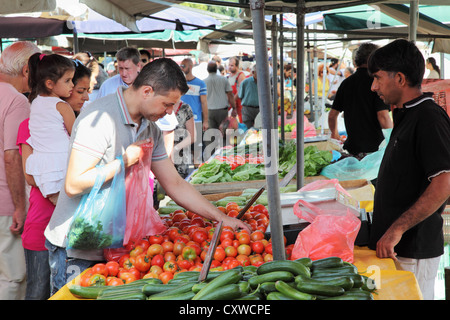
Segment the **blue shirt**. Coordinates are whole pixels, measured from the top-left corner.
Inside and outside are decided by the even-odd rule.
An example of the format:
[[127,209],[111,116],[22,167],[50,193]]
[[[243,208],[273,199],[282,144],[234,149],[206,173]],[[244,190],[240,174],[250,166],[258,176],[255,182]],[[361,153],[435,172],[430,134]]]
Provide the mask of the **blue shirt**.
[[252,106],[254,107],[259,106],[259,100],[258,95],[257,84],[253,76],[247,78],[242,81],[240,86],[238,95],[241,100],[242,107],[243,106]]
[[200,96],[207,95],[207,88],[205,82],[199,78],[195,77],[195,78],[187,82],[189,89],[187,93],[181,97],[182,101],[190,106],[194,114],[194,122],[202,122],[202,106]]
[[98,99],[112,93],[115,93],[120,86],[123,86],[128,87],[128,86],[122,79],[119,73],[116,75],[104,81],[99,90],[97,95],[94,99]]

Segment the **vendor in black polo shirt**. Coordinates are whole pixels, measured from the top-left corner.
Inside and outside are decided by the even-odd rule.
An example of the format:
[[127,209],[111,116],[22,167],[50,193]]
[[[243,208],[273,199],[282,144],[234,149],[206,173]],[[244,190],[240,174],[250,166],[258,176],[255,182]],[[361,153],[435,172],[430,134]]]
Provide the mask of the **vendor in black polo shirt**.
[[391,106],[384,104],[377,94],[371,91],[372,79],[368,73],[367,66],[367,60],[372,52],[379,48],[377,45],[370,43],[362,43],[354,54],[354,62],[357,68],[356,72],[344,80],[339,87],[331,109],[328,116],[328,123],[332,139],[340,140],[341,138],[338,132],[337,120],[340,112],[344,112],[344,121],[346,129],[347,137],[344,143],[343,148],[351,155],[361,160],[367,153],[371,153],[377,151],[381,142],[384,140],[382,129],[392,128],[393,124],[389,112]]
[[434,102],[430,95],[422,94],[421,85],[425,68],[424,58],[413,42],[401,39],[392,42],[374,52],[369,59],[368,68],[374,78],[372,88],[386,104],[394,105],[393,112],[394,127],[380,167],[374,201],[374,209],[369,248],[376,250],[378,258],[393,258],[398,269],[412,271],[416,277],[424,299],[434,299],[434,280],[437,274],[440,257],[443,253],[443,221],[441,216],[450,193],[450,121],[446,112]]

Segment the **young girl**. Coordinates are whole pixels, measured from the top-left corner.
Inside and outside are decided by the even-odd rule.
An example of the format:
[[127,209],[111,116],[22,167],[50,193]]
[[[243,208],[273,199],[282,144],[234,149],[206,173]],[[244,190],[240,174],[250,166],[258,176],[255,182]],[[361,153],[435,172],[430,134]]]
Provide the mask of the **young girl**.
[[48,198],[55,204],[65,176],[67,163],[69,140],[73,124],[75,120],[75,114],[70,105],[60,98],[68,98],[71,94],[74,86],[72,80],[75,68],[74,62],[69,59],[57,54],[46,55],[37,53],[29,58],[29,84],[31,91],[29,98],[31,106],[29,125],[30,137],[27,141],[33,149],[33,154],[28,157],[26,164],[26,173],[32,175],[43,196]]
[[[50,267],[49,262],[49,253],[45,246],[45,240],[44,231],[53,213],[55,207],[48,199],[43,197],[40,191],[35,185],[33,177],[26,174],[25,177],[27,182],[31,186],[29,200],[29,206],[22,234],[22,244],[24,249],[26,266],[27,282],[25,300],[47,300],[51,295]],[[72,81],[74,85],[73,91],[70,97],[64,99],[72,108],[77,115],[79,113],[84,103],[89,100],[89,91],[91,71],[80,62],[76,63],[76,69]],[[25,172],[27,159],[34,152],[26,142],[30,136],[29,127],[29,119],[26,119],[20,124],[18,132],[17,141],[22,158],[23,167]]]

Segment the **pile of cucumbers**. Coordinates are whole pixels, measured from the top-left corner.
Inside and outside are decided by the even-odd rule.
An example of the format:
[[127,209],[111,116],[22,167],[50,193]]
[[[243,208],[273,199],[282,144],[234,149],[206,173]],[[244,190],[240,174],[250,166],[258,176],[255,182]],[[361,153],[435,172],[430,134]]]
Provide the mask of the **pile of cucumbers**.
[[243,267],[241,266],[224,271],[211,271],[204,281],[198,283],[199,271],[188,271],[175,274],[172,280],[164,285],[160,279],[142,279],[120,286],[110,286],[84,287],[73,285],[69,288],[70,292],[78,297],[101,300],[320,300],[373,300],[373,294],[376,290],[374,281],[368,277],[358,274],[357,268],[353,264],[345,262],[340,257],[331,257],[313,261],[307,257],[296,260],[280,260],[267,262],[258,267],[252,266]]

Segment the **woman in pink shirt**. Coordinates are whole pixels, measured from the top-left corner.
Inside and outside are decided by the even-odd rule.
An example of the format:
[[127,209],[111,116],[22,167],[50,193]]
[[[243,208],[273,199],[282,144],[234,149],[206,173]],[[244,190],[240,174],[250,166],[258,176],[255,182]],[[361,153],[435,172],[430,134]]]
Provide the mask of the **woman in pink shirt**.
[[[55,207],[48,198],[44,198],[40,191],[36,186],[32,176],[25,174],[27,182],[31,187],[29,201],[29,207],[22,235],[22,243],[25,253],[26,268],[27,276],[26,300],[47,300],[50,296],[50,270],[48,256],[48,252],[45,246],[45,242],[44,231],[51,217]],[[65,99],[71,106],[77,115],[79,113],[85,101],[89,100],[89,91],[91,71],[77,60],[75,60],[76,68],[74,76],[72,80],[74,87],[71,96]],[[30,137],[30,133],[28,125],[30,119],[26,119],[21,124],[18,131],[17,144],[22,157],[22,162],[24,166],[28,157],[33,151],[26,141]]]

